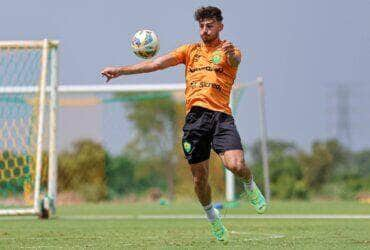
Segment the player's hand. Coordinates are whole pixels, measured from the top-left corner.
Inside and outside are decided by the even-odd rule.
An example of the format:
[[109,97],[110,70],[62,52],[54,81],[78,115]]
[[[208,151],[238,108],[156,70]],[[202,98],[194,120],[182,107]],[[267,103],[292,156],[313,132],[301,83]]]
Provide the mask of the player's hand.
[[227,54],[230,55],[234,54],[235,50],[234,52],[235,48],[234,45],[229,41],[225,40],[225,41],[222,45],[221,49]]
[[239,55],[238,57],[235,52],[235,48],[233,44],[230,42],[226,40],[225,41],[222,45],[221,49],[224,51],[227,56],[229,64],[233,67],[237,67],[239,64],[241,59]]
[[112,79],[120,76],[121,74],[122,76],[122,70],[121,72],[120,67],[108,67],[104,68],[101,72],[101,75],[107,77],[106,82],[108,82]]

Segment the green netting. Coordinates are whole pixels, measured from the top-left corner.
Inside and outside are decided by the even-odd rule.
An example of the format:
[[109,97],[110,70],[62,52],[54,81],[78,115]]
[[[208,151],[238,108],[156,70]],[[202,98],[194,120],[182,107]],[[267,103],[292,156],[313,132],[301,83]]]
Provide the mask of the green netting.
[[241,99],[246,89],[245,87],[241,87],[243,88],[238,88],[233,90],[233,97],[231,101],[232,101],[233,113],[235,114],[237,113],[240,102]]
[[[37,95],[17,93],[8,94],[0,93],[0,198],[20,197],[24,201],[29,196],[31,196],[32,182],[35,166],[36,124],[38,107]],[[11,87],[38,86],[41,72],[41,49],[21,48],[2,48],[0,50],[0,87]]]

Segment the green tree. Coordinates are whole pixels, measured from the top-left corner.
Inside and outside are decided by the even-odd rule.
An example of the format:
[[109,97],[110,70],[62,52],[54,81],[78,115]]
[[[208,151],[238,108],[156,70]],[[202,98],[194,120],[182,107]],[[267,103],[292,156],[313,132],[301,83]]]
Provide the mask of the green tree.
[[[135,175],[144,186],[155,186],[159,185],[163,189],[167,189],[169,198],[172,199],[174,194],[175,168],[178,161],[178,155],[179,132],[178,122],[180,114],[179,112],[179,106],[183,107],[183,104],[175,100],[170,93],[152,94],[138,93],[134,94],[120,94],[116,97],[130,99],[130,101],[123,103],[128,110],[127,117],[133,124],[131,125],[136,129],[132,139],[125,149],[126,153],[133,159],[137,160],[138,163]],[[165,176],[165,186],[158,183],[162,176]]]
[[[287,199],[294,198],[305,199],[308,195],[308,191],[303,179],[303,170],[297,159],[297,155],[298,149],[294,143],[278,140],[270,140],[267,142],[270,171],[270,175],[271,193],[274,198]],[[260,141],[256,141],[251,147],[252,169],[258,183],[262,184],[263,180],[261,146]]]
[[358,167],[358,174],[363,177],[370,177],[370,151],[369,149],[367,150],[363,150],[359,152],[354,153],[353,156],[353,160],[354,164]]
[[72,151],[65,151],[60,154],[58,158],[58,189],[60,192],[67,191],[77,192],[89,201],[98,201],[107,198],[107,189],[105,181],[106,177],[105,175],[106,153],[101,144],[88,140],[81,140],[74,143]]
[[137,189],[136,183],[133,177],[135,170],[135,164],[133,160],[126,156],[122,155],[114,157],[107,156],[107,162],[105,170],[106,174],[106,183],[108,187],[108,191],[111,198],[112,197],[119,196],[131,193],[136,191]]
[[336,168],[337,168],[341,165],[345,166],[348,162],[349,152],[336,140],[329,140],[325,141],[315,141],[312,145],[311,149],[311,153],[301,152],[299,156],[299,161],[303,168],[304,174],[304,179],[307,185],[317,191],[326,183],[331,179]]

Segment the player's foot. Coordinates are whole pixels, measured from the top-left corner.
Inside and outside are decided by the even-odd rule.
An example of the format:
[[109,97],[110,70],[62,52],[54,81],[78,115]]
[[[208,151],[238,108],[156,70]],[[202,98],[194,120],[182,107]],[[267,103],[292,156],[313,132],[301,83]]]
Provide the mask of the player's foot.
[[258,212],[256,213],[262,214],[265,212],[266,208],[266,202],[264,197],[255,183],[254,182],[253,189],[251,190],[246,190],[246,192],[247,198],[250,203],[255,209]]
[[215,209],[215,212],[217,217],[215,221],[211,222],[211,231],[218,241],[227,242],[228,240],[228,231],[222,223],[221,220],[219,213],[217,209]]

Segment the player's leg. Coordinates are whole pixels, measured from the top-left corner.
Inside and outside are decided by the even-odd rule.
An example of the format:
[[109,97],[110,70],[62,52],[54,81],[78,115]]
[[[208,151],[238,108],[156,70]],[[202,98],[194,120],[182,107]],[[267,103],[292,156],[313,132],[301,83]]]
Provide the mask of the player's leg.
[[[209,160],[206,160],[199,163],[191,164],[190,165],[191,170],[193,178],[194,188],[194,189],[199,201],[203,207],[206,207],[212,204],[211,199],[211,190],[210,186],[208,182],[209,170]],[[210,217],[209,219],[213,220],[214,214],[210,214],[211,219]]]
[[248,200],[258,213],[264,213],[266,209],[266,202],[264,197],[256,184],[253,179],[253,176],[250,170],[247,166],[244,159],[244,154],[243,150],[227,150],[219,154],[219,155],[225,167],[231,171],[238,177],[242,179],[247,197]]
[[204,109],[194,108],[186,115],[185,122],[183,129],[183,133],[182,144],[185,157],[188,161],[192,172],[195,190],[201,204],[204,206],[211,204],[211,191],[208,182],[209,161],[211,146],[210,130],[207,126],[208,120],[208,115]]
[[228,232],[222,223],[219,213],[213,206],[211,195],[211,189],[208,181],[209,171],[209,159],[201,162],[193,164],[190,164],[191,171],[193,176],[194,188],[195,192],[197,195],[199,201],[203,207],[206,214],[207,218],[211,224],[211,231],[218,241],[228,241]]
[[249,183],[253,180],[253,176],[251,171],[249,167],[247,165],[244,158],[244,151],[240,149],[235,149],[231,150],[227,150],[223,151],[218,154],[220,157],[222,161],[224,166],[237,176],[242,179]]
[[231,171],[243,181],[248,200],[258,213],[264,213],[266,206],[266,201],[254,181],[251,171],[247,166],[244,159],[244,154],[239,133],[236,128],[233,117],[223,113],[219,113],[215,119],[216,124],[212,144],[213,148],[220,157],[225,167]]
[[184,134],[182,140],[184,154],[190,166],[193,177],[194,188],[200,202],[203,207],[208,219],[211,224],[211,232],[218,240],[223,241],[227,240],[227,229],[222,224],[218,212],[214,209],[211,198],[211,189],[208,182],[209,165],[209,161],[211,146],[211,129],[208,124],[210,124],[210,115],[203,109],[195,108],[190,111],[186,117],[183,129]]

